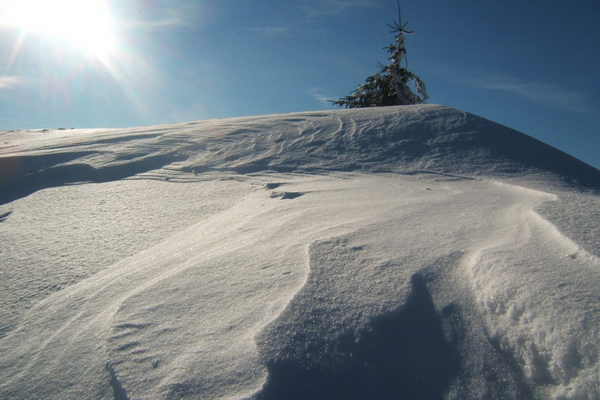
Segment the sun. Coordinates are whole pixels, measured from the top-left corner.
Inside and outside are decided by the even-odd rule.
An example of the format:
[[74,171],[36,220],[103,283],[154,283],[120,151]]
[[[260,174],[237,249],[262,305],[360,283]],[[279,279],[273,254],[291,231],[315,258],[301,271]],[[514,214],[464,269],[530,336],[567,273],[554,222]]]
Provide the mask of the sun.
[[1,0],[0,5],[0,21],[5,25],[20,29],[24,34],[35,33],[60,42],[102,60],[108,57],[116,46],[116,39],[115,24],[111,14],[107,0]]

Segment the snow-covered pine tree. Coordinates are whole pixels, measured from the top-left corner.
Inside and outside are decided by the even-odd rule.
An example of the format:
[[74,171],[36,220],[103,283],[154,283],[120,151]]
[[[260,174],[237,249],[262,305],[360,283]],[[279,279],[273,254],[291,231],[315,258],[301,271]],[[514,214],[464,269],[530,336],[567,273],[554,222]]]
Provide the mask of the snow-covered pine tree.
[[[428,98],[424,82],[417,76],[401,65],[406,55],[405,39],[404,34],[413,33],[405,29],[406,25],[395,22],[389,27],[393,29],[390,33],[395,33],[395,43],[385,48],[391,55],[389,64],[384,66],[380,64],[381,70],[367,78],[365,83],[361,85],[348,96],[331,102],[342,107],[351,108],[374,107],[400,105],[419,104],[425,102]],[[409,81],[414,85],[416,93],[409,88]]]

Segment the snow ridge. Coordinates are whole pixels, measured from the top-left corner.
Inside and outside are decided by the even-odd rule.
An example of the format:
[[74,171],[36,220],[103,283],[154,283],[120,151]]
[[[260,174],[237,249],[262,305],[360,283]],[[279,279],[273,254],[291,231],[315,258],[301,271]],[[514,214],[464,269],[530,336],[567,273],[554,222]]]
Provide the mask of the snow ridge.
[[45,132],[39,148],[31,148],[33,132],[14,132],[7,135],[9,145],[0,146],[0,170],[6,171],[0,200],[3,204],[45,188],[81,182],[110,182],[162,169],[158,176],[164,179],[173,179],[176,171],[201,174],[213,171],[247,174],[265,171],[288,172],[350,171],[413,173],[428,172],[473,176],[515,177],[540,173],[554,176],[571,183],[599,188],[600,172],[572,157],[521,133],[474,115],[443,106],[423,104],[410,106],[300,113],[239,118],[117,130],[59,131]]

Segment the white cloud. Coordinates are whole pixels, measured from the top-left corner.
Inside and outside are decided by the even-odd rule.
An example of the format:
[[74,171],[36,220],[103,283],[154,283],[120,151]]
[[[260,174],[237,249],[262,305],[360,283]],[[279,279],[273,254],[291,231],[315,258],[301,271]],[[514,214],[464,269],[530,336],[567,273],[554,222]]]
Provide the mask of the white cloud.
[[0,76],[0,90],[7,89],[11,89],[16,86],[22,85],[25,83],[22,77],[18,76]]

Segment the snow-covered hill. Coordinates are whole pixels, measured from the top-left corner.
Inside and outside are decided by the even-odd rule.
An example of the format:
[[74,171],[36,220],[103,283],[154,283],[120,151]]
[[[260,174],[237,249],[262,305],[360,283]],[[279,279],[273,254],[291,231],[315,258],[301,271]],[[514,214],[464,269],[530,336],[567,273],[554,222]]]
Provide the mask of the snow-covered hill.
[[58,399],[364,399],[599,398],[600,283],[600,171],[528,136],[473,115],[442,106],[420,105],[397,107],[286,114],[124,129],[16,131],[0,133],[0,321],[0,397]]

